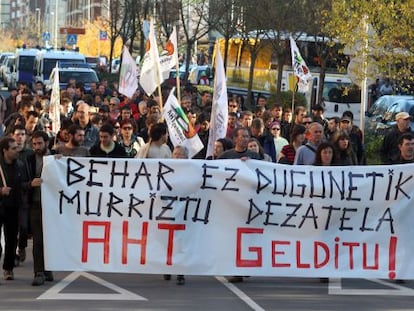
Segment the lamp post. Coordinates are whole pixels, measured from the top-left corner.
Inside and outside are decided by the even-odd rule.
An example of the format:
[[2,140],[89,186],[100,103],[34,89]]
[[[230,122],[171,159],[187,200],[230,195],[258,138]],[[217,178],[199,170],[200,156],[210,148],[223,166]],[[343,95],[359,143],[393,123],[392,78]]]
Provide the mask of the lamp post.
[[56,0],[55,3],[55,15],[54,32],[54,46],[55,50],[57,50],[58,40],[58,8],[58,0]]
[[36,14],[37,33],[38,39],[39,44],[40,42],[41,32],[40,21],[40,17],[41,13],[40,8],[36,8],[35,10]]
[[88,22],[91,23],[91,0],[88,0]]
[[[54,36],[55,36],[54,27],[54,20],[55,12],[50,12],[50,16],[49,25],[50,33],[51,33],[53,37],[53,41],[55,39]],[[50,45],[53,45],[52,41],[51,39]]]

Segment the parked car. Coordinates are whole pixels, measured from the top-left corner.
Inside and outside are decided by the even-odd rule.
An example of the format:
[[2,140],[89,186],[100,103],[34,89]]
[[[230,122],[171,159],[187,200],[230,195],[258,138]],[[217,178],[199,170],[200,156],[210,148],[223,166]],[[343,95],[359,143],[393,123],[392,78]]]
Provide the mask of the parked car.
[[[396,123],[395,117],[397,113],[404,111],[410,114],[414,119],[414,96],[406,95],[386,95],[380,97],[369,109],[367,113],[367,122],[368,130],[371,130],[375,132],[375,134],[384,134],[392,128]],[[414,129],[414,123],[413,121],[410,128]]]
[[16,68],[15,70],[16,64],[16,57],[13,55],[10,56],[7,56],[6,60],[5,58],[5,64],[3,74],[3,78],[4,86],[7,87],[15,87],[16,85]]
[[100,64],[100,59],[99,57],[87,56],[86,57],[85,56],[86,62],[90,67],[91,68],[95,70],[97,70]]
[[203,66],[196,65],[198,66],[194,66],[190,67],[190,70],[188,79],[192,84],[201,85],[209,85],[212,83],[213,79],[213,75],[211,67],[208,65],[201,65]]
[[[190,65],[188,77],[188,82],[195,85],[211,85],[213,81],[213,75],[211,67],[207,65],[200,66],[196,65]],[[168,85],[176,85],[176,79],[177,73],[175,68],[170,70],[170,72],[167,81]],[[181,85],[185,84],[184,78],[185,74],[185,66],[183,65],[179,68],[180,80]]]
[[5,59],[9,56],[11,56],[15,54],[11,52],[2,52],[4,53],[0,53],[0,79],[3,80],[3,75],[2,68],[1,68],[3,64],[4,62],[5,64]]
[[[173,69],[169,72],[169,76],[164,83],[166,83],[168,85],[172,86],[176,86],[177,71],[174,69]],[[185,71],[180,71],[179,74],[180,85],[184,85],[185,84],[184,81]]]
[[116,58],[112,60],[111,65],[111,73],[118,73],[120,69],[120,58]]

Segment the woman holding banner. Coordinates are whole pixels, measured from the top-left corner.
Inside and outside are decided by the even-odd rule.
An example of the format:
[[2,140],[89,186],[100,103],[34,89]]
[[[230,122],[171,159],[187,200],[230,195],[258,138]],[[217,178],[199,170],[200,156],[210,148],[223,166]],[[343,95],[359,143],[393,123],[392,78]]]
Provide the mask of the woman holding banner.
[[[315,160],[314,165],[317,166],[329,166],[333,165],[333,162],[335,158],[335,150],[333,145],[329,142],[322,142],[318,147],[315,153]],[[320,278],[320,282],[323,283],[328,283],[330,279],[326,278]]]

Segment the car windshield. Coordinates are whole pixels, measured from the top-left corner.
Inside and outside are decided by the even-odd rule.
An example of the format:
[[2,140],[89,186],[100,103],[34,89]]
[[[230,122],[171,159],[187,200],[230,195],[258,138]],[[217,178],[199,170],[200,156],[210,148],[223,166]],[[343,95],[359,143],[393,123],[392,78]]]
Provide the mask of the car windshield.
[[361,97],[360,90],[355,86],[349,83],[339,82],[329,82],[325,81],[324,86],[323,93],[323,97],[326,101],[338,103],[357,103],[361,102]]
[[35,57],[36,56],[19,56],[19,66],[18,70],[28,72],[32,72],[34,67]]
[[99,80],[95,72],[86,72],[66,71],[60,71],[59,74],[59,82],[62,83],[68,83],[70,79],[75,79],[76,82],[87,83],[95,82],[99,82]]
[[86,61],[87,63],[98,64],[100,60],[99,59],[98,57],[86,57]]
[[413,118],[414,116],[414,101],[412,100],[399,100],[390,106],[388,109],[384,114],[384,115],[383,119],[387,121],[395,121],[395,116],[400,112],[405,112],[409,113]]
[[369,108],[368,113],[369,117],[370,116],[384,115],[384,114],[389,106],[389,102],[388,98],[384,96],[385,97],[381,97],[375,101],[373,105]]
[[[172,70],[171,72],[170,70],[169,77],[171,79],[175,79],[177,76],[177,72]],[[180,78],[183,79],[185,74],[185,72],[181,72],[180,70]]]
[[53,69],[54,68],[55,68],[57,62],[61,62],[61,61],[65,62],[78,63],[84,63],[84,61],[79,59],[53,59],[49,58],[51,59],[44,59],[43,72],[46,77],[49,76]]

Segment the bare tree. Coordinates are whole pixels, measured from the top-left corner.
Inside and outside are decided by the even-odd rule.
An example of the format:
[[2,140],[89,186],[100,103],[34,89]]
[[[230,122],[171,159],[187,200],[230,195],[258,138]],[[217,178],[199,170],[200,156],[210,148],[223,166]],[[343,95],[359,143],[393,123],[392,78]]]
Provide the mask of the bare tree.
[[265,29],[264,33],[273,48],[273,52],[277,60],[277,80],[275,81],[276,85],[276,98],[280,98],[283,69],[284,65],[290,54],[289,35],[295,33],[300,33],[301,25],[304,25],[304,18],[305,14],[304,5],[305,0],[292,0],[288,1],[284,0],[263,0],[254,4],[254,7],[248,9],[251,27],[255,26],[260,29]]
[[159,42],[162,42],[161,37],[161,32],[166,38],[170,38],[169,37],[173,30],[173,27],[177,25],[180,19],[179,5],[178,5],[177,1],[163,1],[159,3],[158,10],[159,31]]
[[125,10],[126,6],[125,5],[125,1],[121,0],[111,0],[109,7],[109,13],[110,11],[109,18],[106,22],[108,23],[109,29],[108,35],[110,42],[110,55],[109,59],[110,71],[112,71],[112,65],[111,67],[112,62],[115,44],[116,40],[118,39],[125,28],[125,24],[127,20],[125,16]]
[[206,36],[218,23],[220,14],[216,14],[215,12],[211,12],[209,8],[209,0],[199,0],[195,1],[187,0],[179,0],[177,3],[180,16],[180,24],[185,37],[186,45],[186,59],[185,67],[186,69],[185,80],[187,79],[189,70],[192,52],[195,42]]
[[218,32],[223,36],[224,40],[224,45],[223,62],[226,71],[227,65],[229,46],[229,39],[236,35],[241,28],[242,24],[242,9],[238,0],[217,0],[213,1],[210,1],[211,10],[214,10],[215,12],[219,12],[222,14],[217,17],[219,20],[215,27]]

